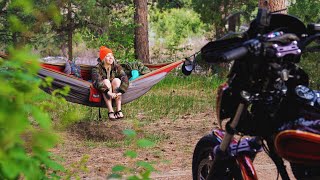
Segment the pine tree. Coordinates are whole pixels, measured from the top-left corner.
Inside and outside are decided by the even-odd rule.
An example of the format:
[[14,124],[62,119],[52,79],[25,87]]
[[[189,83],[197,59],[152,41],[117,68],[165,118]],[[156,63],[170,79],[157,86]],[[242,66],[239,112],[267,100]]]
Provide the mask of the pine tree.
[[287,12],[288,1],[286,0],[259,0],[259,7],[261,7],[269,9],[270,12],[275,12],[279,11],[279,13],[283,13],[286,14]]
[[134,18],[136,26],[135,31],[135,40],[134,44],[135,50],[135,57],[145,63],[150,63],[149,53],[149,49],[148,30],[148,21],[147,16],[148,18],[148,13],[147,0],[134,0],[135,8],[135,13]]

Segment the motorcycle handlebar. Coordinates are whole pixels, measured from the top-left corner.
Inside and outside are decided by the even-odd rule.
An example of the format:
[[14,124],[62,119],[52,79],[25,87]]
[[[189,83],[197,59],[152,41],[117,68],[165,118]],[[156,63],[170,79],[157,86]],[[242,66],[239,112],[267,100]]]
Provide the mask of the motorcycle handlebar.
[[320,33],[316,33],[318,34],[315,34],[307,38],[302,42],[301,41],[301,45],[300,45],[302,49],[306,48],[310,43],[317,39],[320,39]]
[[222,54],[219,58],[222,62],[225,62],[238,59],[244,56],[248,53],[248,51],[247,47],[242,46],[237,48],[236,48],[232,50],[226,52]]
[[[239,47],[233,49],[219,54],[220,53],[212,52],[206,52],[205,56],[207,57],[205,58],[210,58],[210,60],[208,60],[209,63],[214,62],[212,63],[219,62],[228,62],[230,61],[239,59],[243,57],[249,53],[249,51],[252,53],[256,54],[260,52],[261,45],[261,41],[258,39],[252,39],[245,42]],[[303,51],[306,46],[316,39],[320,39],[320,33],[318,33],[307,38],[300,42],[299,48]],[[287,34],[289,35],[283,35],[283,39],[279,38],[276,40],[281,42],[286,40],[287,39],[294,39],[291,34]]]

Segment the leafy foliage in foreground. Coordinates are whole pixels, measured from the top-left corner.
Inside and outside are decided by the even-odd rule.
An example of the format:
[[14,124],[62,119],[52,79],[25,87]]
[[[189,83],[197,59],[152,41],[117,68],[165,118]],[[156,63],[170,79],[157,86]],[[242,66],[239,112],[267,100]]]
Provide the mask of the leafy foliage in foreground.
[[[40,79],[36,78],[36,74],[40,68],[38,58],[30,54],[30,49],[24,47],[29,43],[39,30],[42,24],[50,19],[58,23],[59,19],[54,6],[48,5],[45,12],[31,0],[20,1],[16,0],[4,1],[0,3],[1,10],[0,21],[0,31],[5,30],[5,33],[1,34],[1,42],[3,39],[10,55],[8,60],[0,59],[0,143],[0,179],[37,179],[58,178],[57,172],[64,170],[62,166],[55,162],[48,150],[54,146],[58,140],[51,127],[51,119],[45,111],[51,106],[47,103],[40,105],[35,100],[39,93]],[[60,94],[58,90],[54,94]]]
[[[38,94],[41,81],[34,76],[40,68],[36,58],[29,54],[24,50],[15,51],[11,49],[10,54],[12,54],[9,60],[0,59],[0,80],[2,84],[0,88],[0,147],[0,179],[16,179],[20,177],[27,179],[43,179],[46,177],[58,177],[55,172],[63,170],[63,167],[51,159],[51,155],[47,150],[55,145],[57,141],[57,137],[53,133],[51,126],[51,121],[48,114],[44,112],[45,106],[38,106],[34,100]],[[28,57],[28,61],[25,61],[26,57]]]

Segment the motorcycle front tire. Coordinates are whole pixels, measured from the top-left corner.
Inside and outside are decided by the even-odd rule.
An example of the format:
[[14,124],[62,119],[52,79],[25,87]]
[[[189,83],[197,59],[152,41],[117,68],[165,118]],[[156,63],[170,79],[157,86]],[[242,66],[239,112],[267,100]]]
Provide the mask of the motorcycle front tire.
[[[220,143],[217,138],[214,134],[210,134],[201,138],[198,142],[196,146],[193,154],[192,167],[192,172],[193,180],[206,180],[207,177],[209,173],[212,164],[213,158],[214,160],[213,149],[214,147],[220,144]],[[230,173],[229,173],[222,179],[231,180],[229,179],[241,180],[243,179],[241,173],[240,169],[238,167],[235,162],[231,164],[230,165]],[[217,179],[221,180],[221,177]]]

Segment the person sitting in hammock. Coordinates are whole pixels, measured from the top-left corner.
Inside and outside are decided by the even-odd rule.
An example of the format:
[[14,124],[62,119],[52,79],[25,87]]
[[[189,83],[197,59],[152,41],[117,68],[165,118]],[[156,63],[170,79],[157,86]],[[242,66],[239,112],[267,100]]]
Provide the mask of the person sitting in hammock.
[[[122,95],[127,91],[129,84],[128,78],[126,74],[120,65],[116,63],[116,61],[113,55],[112,50],[104,46],[100,46],[100,55],[98,59],[98,63],[92,70],[92,79],[94,87],[106,95],[106,104],[109,112],[108,113],[109,119],[112,120],[123,118],[124,116],[121,110],[121,101]],[[112,99],[114,99],[116,104],[116,112],[114,112],[112,104]]]

